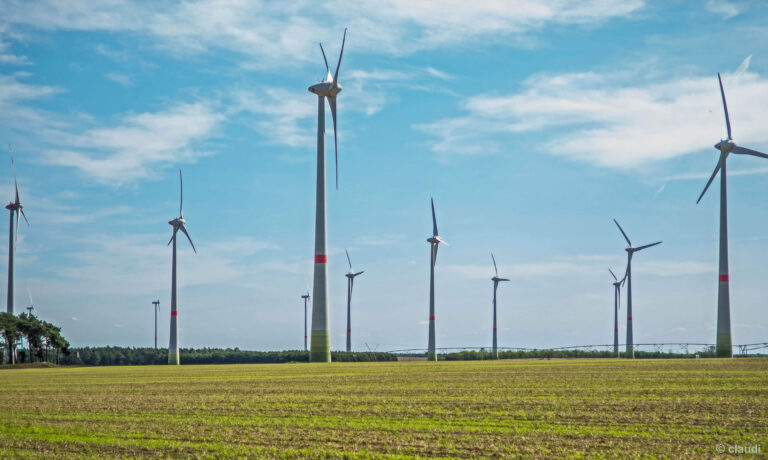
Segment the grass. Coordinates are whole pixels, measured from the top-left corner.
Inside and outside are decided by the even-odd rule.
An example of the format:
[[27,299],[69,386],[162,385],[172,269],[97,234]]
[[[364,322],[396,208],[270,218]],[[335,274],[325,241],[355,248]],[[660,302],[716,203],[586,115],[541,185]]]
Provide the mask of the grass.
[[79,457],[238,457],[323,458],[488,457],[664,457],[715,458],[729,455],[715,453],[716,444],[761,446],[768,451],[768,358],[707,360],[590,360],[363,363],[73,368],[0,370],[0,458]]

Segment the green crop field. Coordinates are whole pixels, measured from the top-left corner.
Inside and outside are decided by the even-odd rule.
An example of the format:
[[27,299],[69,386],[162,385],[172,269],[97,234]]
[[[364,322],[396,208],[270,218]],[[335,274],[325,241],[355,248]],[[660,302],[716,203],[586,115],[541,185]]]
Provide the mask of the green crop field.
[[350,458],[427,456],[434,457],[658,457],[721,458],[735,455],[716,453],[717,445],[759,446],[768,451],[768,359],[622,360],[526,360],[428,363],[424,362],[117,367],[0,370],[0,458],[33,457],[343,457]]

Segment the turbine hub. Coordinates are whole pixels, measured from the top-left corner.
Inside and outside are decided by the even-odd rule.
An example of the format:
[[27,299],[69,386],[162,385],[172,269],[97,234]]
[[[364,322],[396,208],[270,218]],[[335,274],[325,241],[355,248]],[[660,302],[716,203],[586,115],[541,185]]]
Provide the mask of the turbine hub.
[[313,85],[308,88],[308,91],[313,93],[319,96],[326,97],[330,97],[335,96],[341,91],[342,87],[338,84],[334,87],[332,80],[330,81],[326,80]]
[[433,244],[439,244],[440,242],[440,240],[438,236],[433,236],[429,238],[426,241]]
[[177,218],[176,218],[168,222],[169,224],[175,227],[178,227],[186,223],[185,219],[184,219],[181,217]]
[[17,204],[12,202],[7,205],[6,206],[5,208],[12,211],[16,209],[17,208]]
[[728,140],[722,140],[714,146],[714,147],[722,152],[722,153],[726,154],[731,152],[735,145],[735,143],[730,139],[726,139]]

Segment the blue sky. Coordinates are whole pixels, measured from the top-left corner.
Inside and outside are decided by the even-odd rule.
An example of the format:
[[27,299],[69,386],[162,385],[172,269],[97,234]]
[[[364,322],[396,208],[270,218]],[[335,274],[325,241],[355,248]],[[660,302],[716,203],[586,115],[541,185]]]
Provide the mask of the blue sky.
[[[636,255],[633,265],[635,342],[715,342],[718,188],[695,203],[718,158],[713,145],[726,134],[715,73],[722,72],[737,143],[768,152],[768,13],[760,2],[655,2],[615,0],[494,2],[486,1],[273,2],[24,2],[11,0],[0,3],[0,139],[13,145],[23,202],[32,226],[22,228],[17,251],[17,310],[28,305],[27,286],[40,316],[60,325],[73,345],[152,345],[152,299],[161,298],[159,343],[167,345],[170,292],[170,221],[178,212],[178,170],[183,168],[185,181],[184,215],[199,253],[180,247],[180,341],[183,346],[238,346],[245,349],[281,349],[302,347],[302,295],[311,280],[313,247],[316,98],[306,90],[326,73],[317,44],[321,40],[334,66],[345,26],[349,29],[340,79],[339,116],[340,188],[328,194],[332,348],[344,348],[347,247],[356,269],[366,271],[356,282],[353,303],[353,349],[427,347],[429,198],[435,197],[440,234],[453,246],[441,249],[437,269],[437,347],[491,345],[491,250],[509,281],[499,288],[499,345],[539,347],[612,342],[613,289],[607,267],[621,272],[626,264],[623,239],[610,219],[618,218],[636,245],[662,240],[664,244]],[[729,190],[732,324],[735,344],[766,340],[765,280],[768,276],[768,161],[740,156],[729,160]],[[0,161],[0,174],[9,199],[13,196],[10,163]]]

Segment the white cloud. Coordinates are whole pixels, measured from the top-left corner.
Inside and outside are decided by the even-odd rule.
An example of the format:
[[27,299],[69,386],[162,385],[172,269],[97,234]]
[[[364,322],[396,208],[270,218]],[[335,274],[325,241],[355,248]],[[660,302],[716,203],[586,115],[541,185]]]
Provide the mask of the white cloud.
[[729,19],[739,14],[740,12],[738,8],[733,4],[725,0],[708,0],[706,3],[706,9],[713,13],[721,16],[723,20]]
[[92,128],[76,134],[59,133],[48,137],[58,146],[44,154],[48,163],[76,168],[85,175],[103,184],[118,186],[136,179],[153,175],[153,168],[171,163],[184,162],[193,162],[199,158],[210,154],[210,152],[193,148],[192,144],[198,144],[213,135],[215,130],[224,117],[216,112],[205,102],[177,104],[165,110],[157,112],[124,115],[118,125]]
[[[526,133],[526,148],[613,168],[630,168],[653,161],[660,161],[695,152],[710,149],[726,133],[717,82],[713,76],[679,77],[659,82],[636,82],[641,76],[631,72],[617,72],[606,74],[589,72],[552,75],[534,75],[523,82],[521,91],[510,96],[480,95],[469,98],[464,105],[466,115],[415,127],[437,138],[432,148],[438,154],[494,154],[510,148],[498,140],[499,136]],[[724,74],[724,82],[736,141],[756,149],[768,143],[768,135],[763,122],[768,116],[768,79],[747,69],[749,56],[735,74]]]
[[467,2],[456,0],[437,2],[426,0],[389,0],[377,2],[351,2],[330,1],[320,6],[307,0],[290,3],[231,0],[223,2],[211,0],[186,1],[177,3],[79,0],[63,2],[52,0],[33,3],[7,0],[0,9],[0,27],[11,28],[19,26],[48,30],[104,31],[129,33],[152,40],[157,46],[176,52],[197,53],[225,49],[249,56],[249,65],[260,67],[300,63],[317,57],[316,41],[338,40],[344,27],[349,27],[351,42],[357,50],[399,55],[481,38],[504,44],[527,39],[527,35],[549,25],[583,25],[598,24],[607,20],[630,16],[645,5],[642,0],[556,0],[543,4],[534,0],[523,0],[512,3],[501,0]]
[[112,72],[105,75],[108,79],[121,85],[128,87],[133,85],[133,81],[131,77],[127,75],[113,72]]

